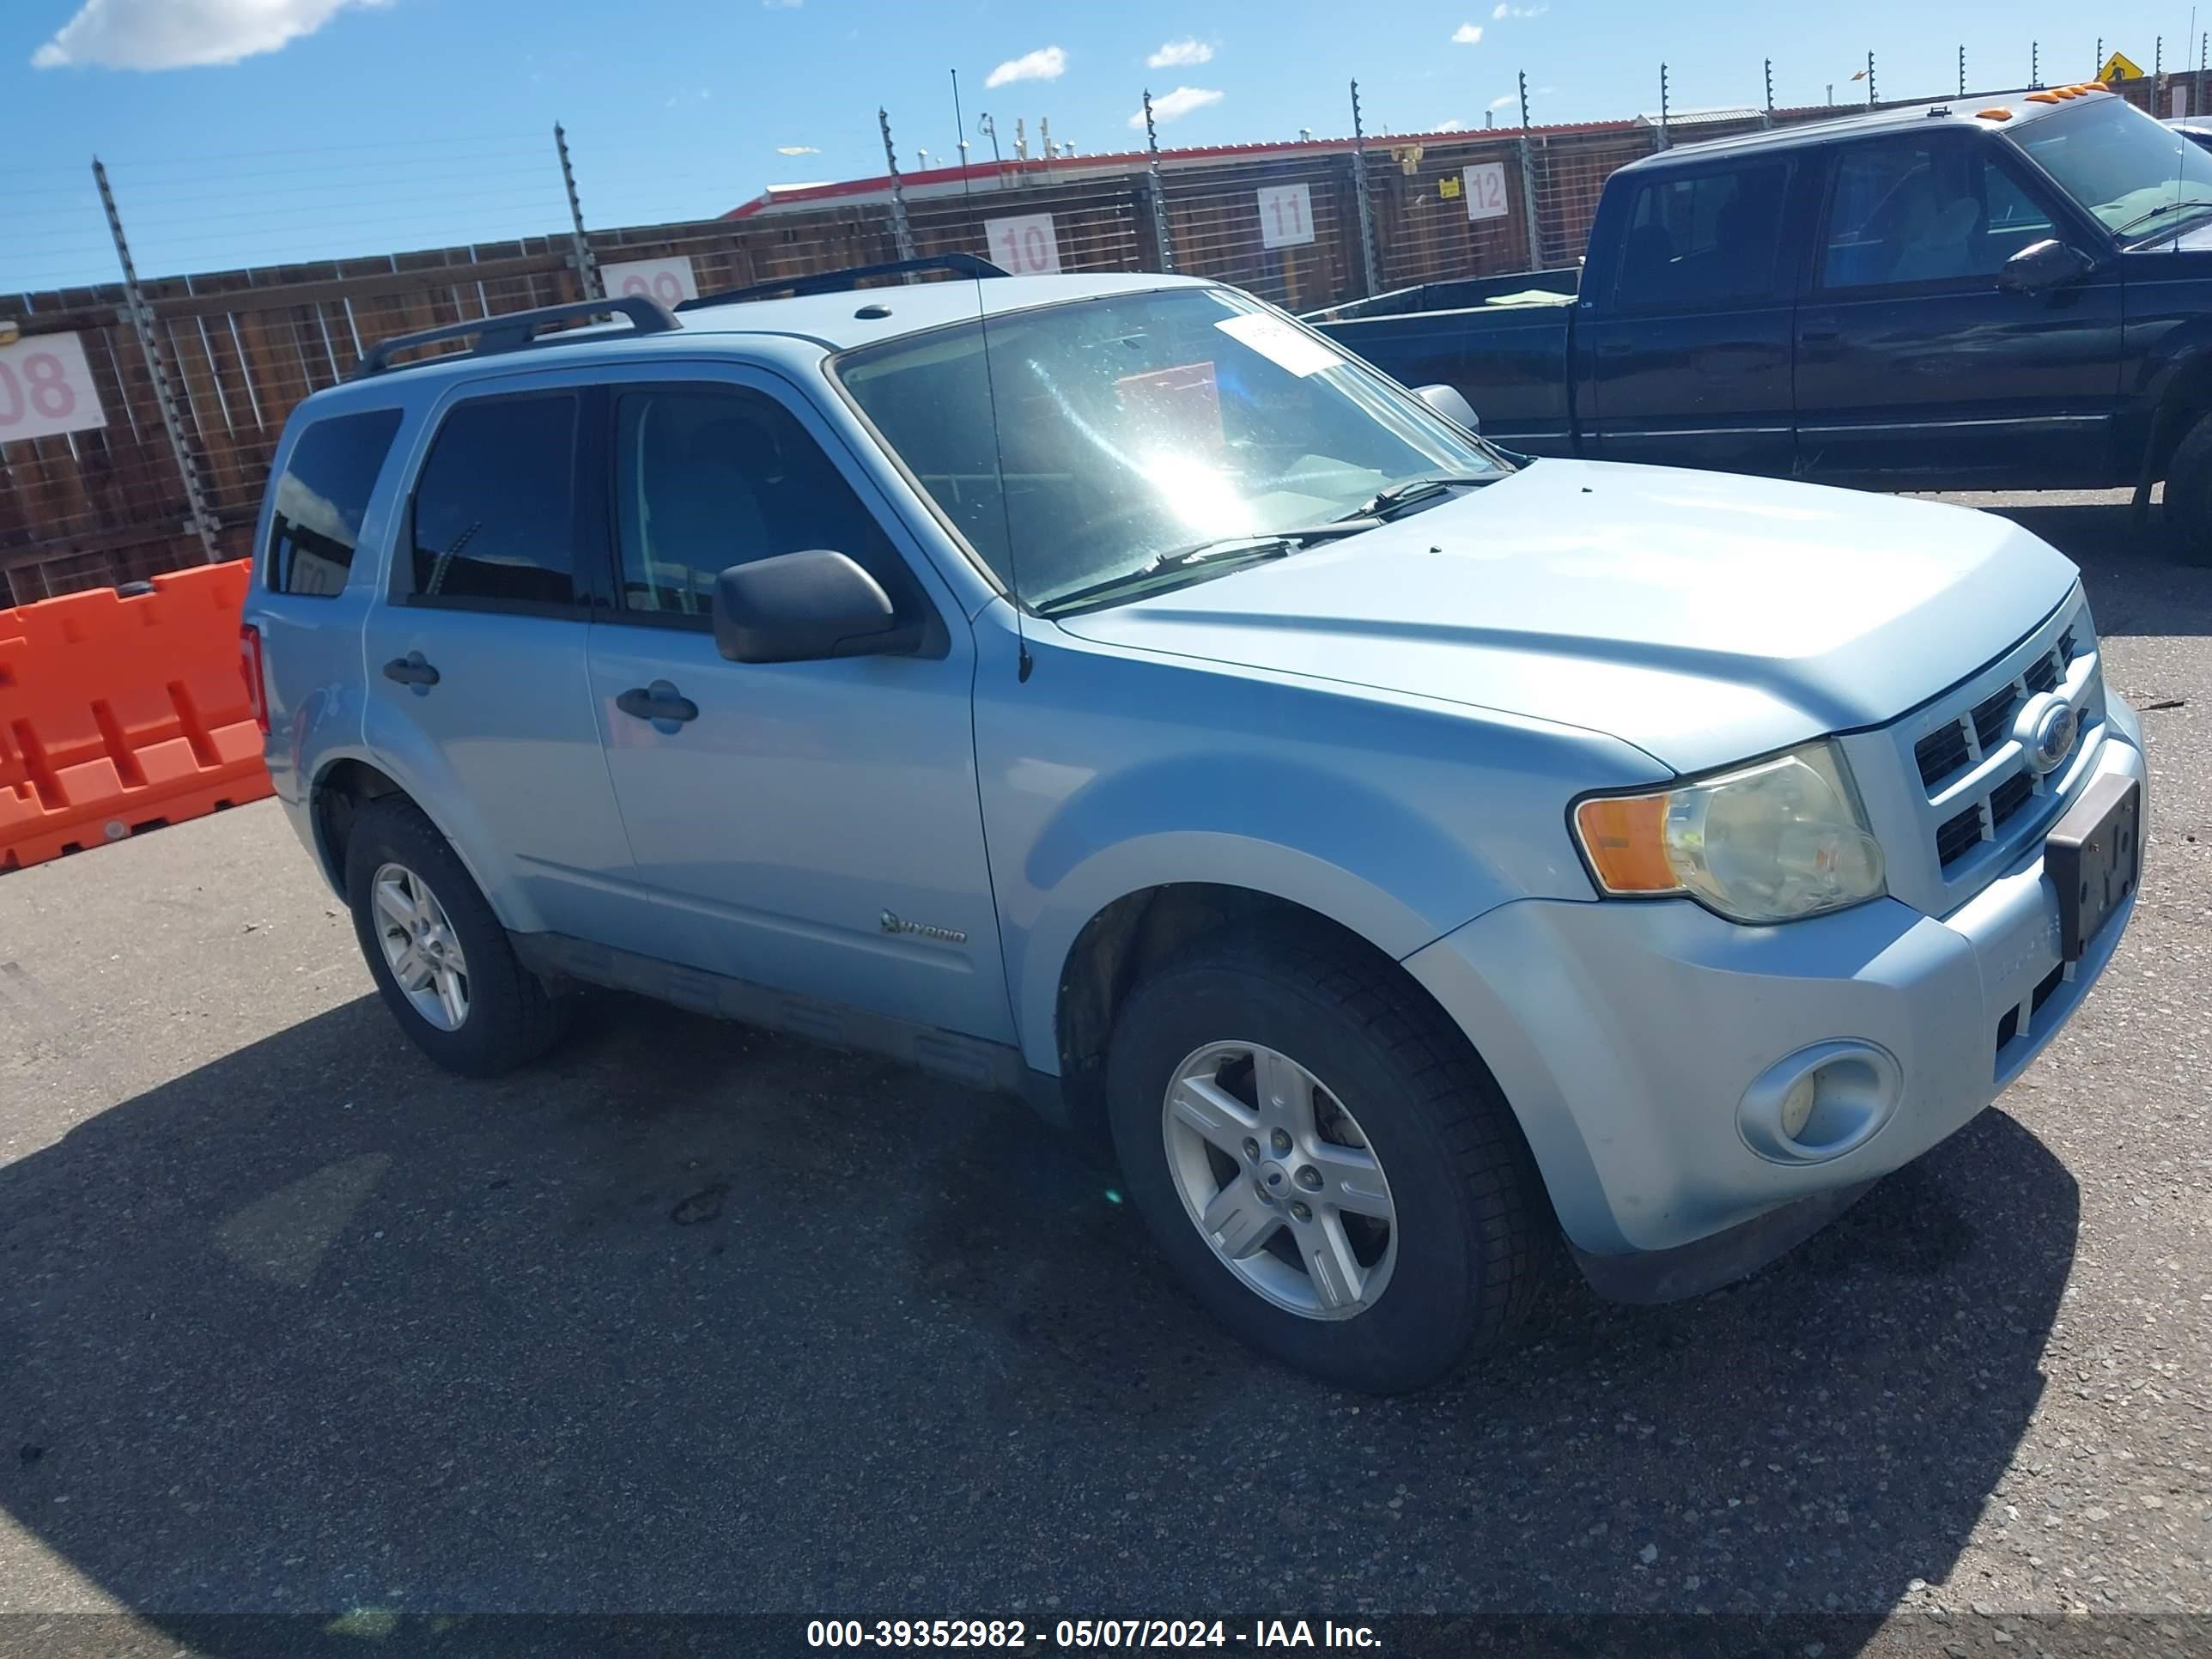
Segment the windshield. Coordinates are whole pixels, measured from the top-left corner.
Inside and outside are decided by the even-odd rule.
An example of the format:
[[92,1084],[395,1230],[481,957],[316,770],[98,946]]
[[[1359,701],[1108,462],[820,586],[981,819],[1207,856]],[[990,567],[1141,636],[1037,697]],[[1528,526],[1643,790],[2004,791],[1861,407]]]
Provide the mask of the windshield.
[[2172,234],[2212,206],[2212,155],[2117,97],[2093,97],[2075,107],[2027,124],[2008,137],[2115,234],[2149,240]]
[[[1269,310],[1227,289],[1189,288],[1114,295],[1000,315],[989,320],[990,380],[986,381],[981,331],[970,323],[851,352],[836,365],[842,384],[912,473],[990,567],[1034,609],[1152,566],[1163,556],[1227,538],[1262,537],[1352,514],[1391,484],[1437,475],[1497,475],[1510,470],[1500,457],[1396,387]],[[1197,580],[1210,571],[1194,562],[1181,578]]]

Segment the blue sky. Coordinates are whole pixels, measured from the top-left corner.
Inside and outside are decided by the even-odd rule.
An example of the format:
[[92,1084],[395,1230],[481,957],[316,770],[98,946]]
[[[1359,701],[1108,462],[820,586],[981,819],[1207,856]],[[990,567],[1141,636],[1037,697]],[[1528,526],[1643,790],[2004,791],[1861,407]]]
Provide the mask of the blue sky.
[[2041,40],[2045,78],[2089,75],[2099,35],[2150,69],[2155,36],[2165,34],[2169,68],[2195,64],[2188,7],[2029,0],[1709,1],[1667,6],[1645,0],[1395,0],[1385,5],[1286,0],[1132,0],[1054,7],[1004,0],[659,0],[625,6],[579,0],[9,0],[0,9],[0,108],[8,111],[9,158],[0,175],[0,294],[113,276],[87,166],[94,152],[107,160],[142,270],[149,275],[499,239],[566,227],[550,131],[557,118],[569,129],[588,221],[604,226],[713,215],[781,182],[880,173],[876,107],[889,107],[903,167],[957,145],[946,70],[958,69],[969,123],[988,110],[1009,152],[1018,115],[1091,153],[1141,142],[1127,124],[1145,87],[1189,107],[1161,129],[1164,144],[1235,143],[1349,131],[1345,81],[1357,75],[1370,124],[1401,131],[1510,119],[1515,70],[1528,70],[1537,122],[1613,118],[1654,107],[1662,58],[1678,106],[1757,102],[1762,56],[1774,58],[1778,103],[1863,97],[1848,79],[1872,49],[1885,96],[1950,90],[1961,42],[1975,88],[2027,82],[2030,40]]

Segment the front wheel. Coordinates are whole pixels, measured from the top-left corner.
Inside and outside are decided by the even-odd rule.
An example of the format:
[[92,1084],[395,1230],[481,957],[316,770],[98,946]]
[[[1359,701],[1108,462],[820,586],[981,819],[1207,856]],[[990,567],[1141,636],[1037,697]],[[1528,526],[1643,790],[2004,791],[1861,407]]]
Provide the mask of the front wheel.
[[1390,964],[1291,935],[1208,940],[1142,981],[1117,1018],[1108,1060],[1111,1130],[1130,1194],[1162,1249],[1213,1314],[1245,1341],[1293,1367],[1334,1382],[1386,1394],[1422,1388],[1469,1361],[1527,1308],[1550,1248],[1551,1222],[1531,1161],[1501,1094],[1466,1042]]
[[2184,436],[2168,465],[2164,494],[2164,510],[2170,537],[2183,562],[2195,565],[2212,565],[2212,414],[2199,418]]
[[386,796],[369,804],[356,819],[347,844],[346,886],[360,946],[380,992],[408,1036],[437,1063],[465,1076],[489,1077],[512,1069],[546,1051],[563,1030],[563,1009],[522,966],[503,927],[459,857],[419,809],[402,798]]

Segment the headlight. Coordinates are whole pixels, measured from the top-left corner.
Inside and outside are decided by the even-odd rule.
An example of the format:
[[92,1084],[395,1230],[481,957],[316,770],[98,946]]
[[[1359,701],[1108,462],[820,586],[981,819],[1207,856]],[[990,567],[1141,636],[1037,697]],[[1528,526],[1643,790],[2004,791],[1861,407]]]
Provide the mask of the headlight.
[[1603,891],[1611,896],[1690,896],[1723,917],[1743,923],[1772,923],[1820,914],[1880,896],[1886,891],[1882,851],[1869,829],[1842,755],[1824,740],[1722,774],[1656,791],[1583,800],[1572,815],[1577,836]]

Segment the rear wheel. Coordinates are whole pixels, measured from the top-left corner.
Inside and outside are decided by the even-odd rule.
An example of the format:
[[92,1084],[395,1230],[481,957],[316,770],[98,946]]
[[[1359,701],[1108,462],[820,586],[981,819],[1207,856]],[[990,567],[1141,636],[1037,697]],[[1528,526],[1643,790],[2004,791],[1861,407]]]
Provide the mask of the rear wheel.
[[463,1075],[485,1077],[509,1071],[541,1054],[556,1041],[564,1026],[563,1008],[521,965],[503,927],[453,850],[416,805],[398,797],[384,797],[364,808],[352,826],[346,847],[347,890],[361,948],[380,992],[408,1036],[437,1063]]
[[2185,435],[2169,463],[2165,486],[2164,510],[2172,539],[2183,562],[2195,565],[2212,565],[2212,414],[2199,418]]
[[1465,1042],[1390,966],[1328,943],[1272,935],[1206,940],[1138,986],[1117,1018],[1108,1061],[1110,1122],[1128,1190],[1162,1249],[1211,1310],[1239,1337],[1286,1364],[1330,1381],[1385,1394],[1425,1387],[1473,1358],[1528,1306],[1551,1248],[1551,1221],[1531,1162],[1501,1095]]

